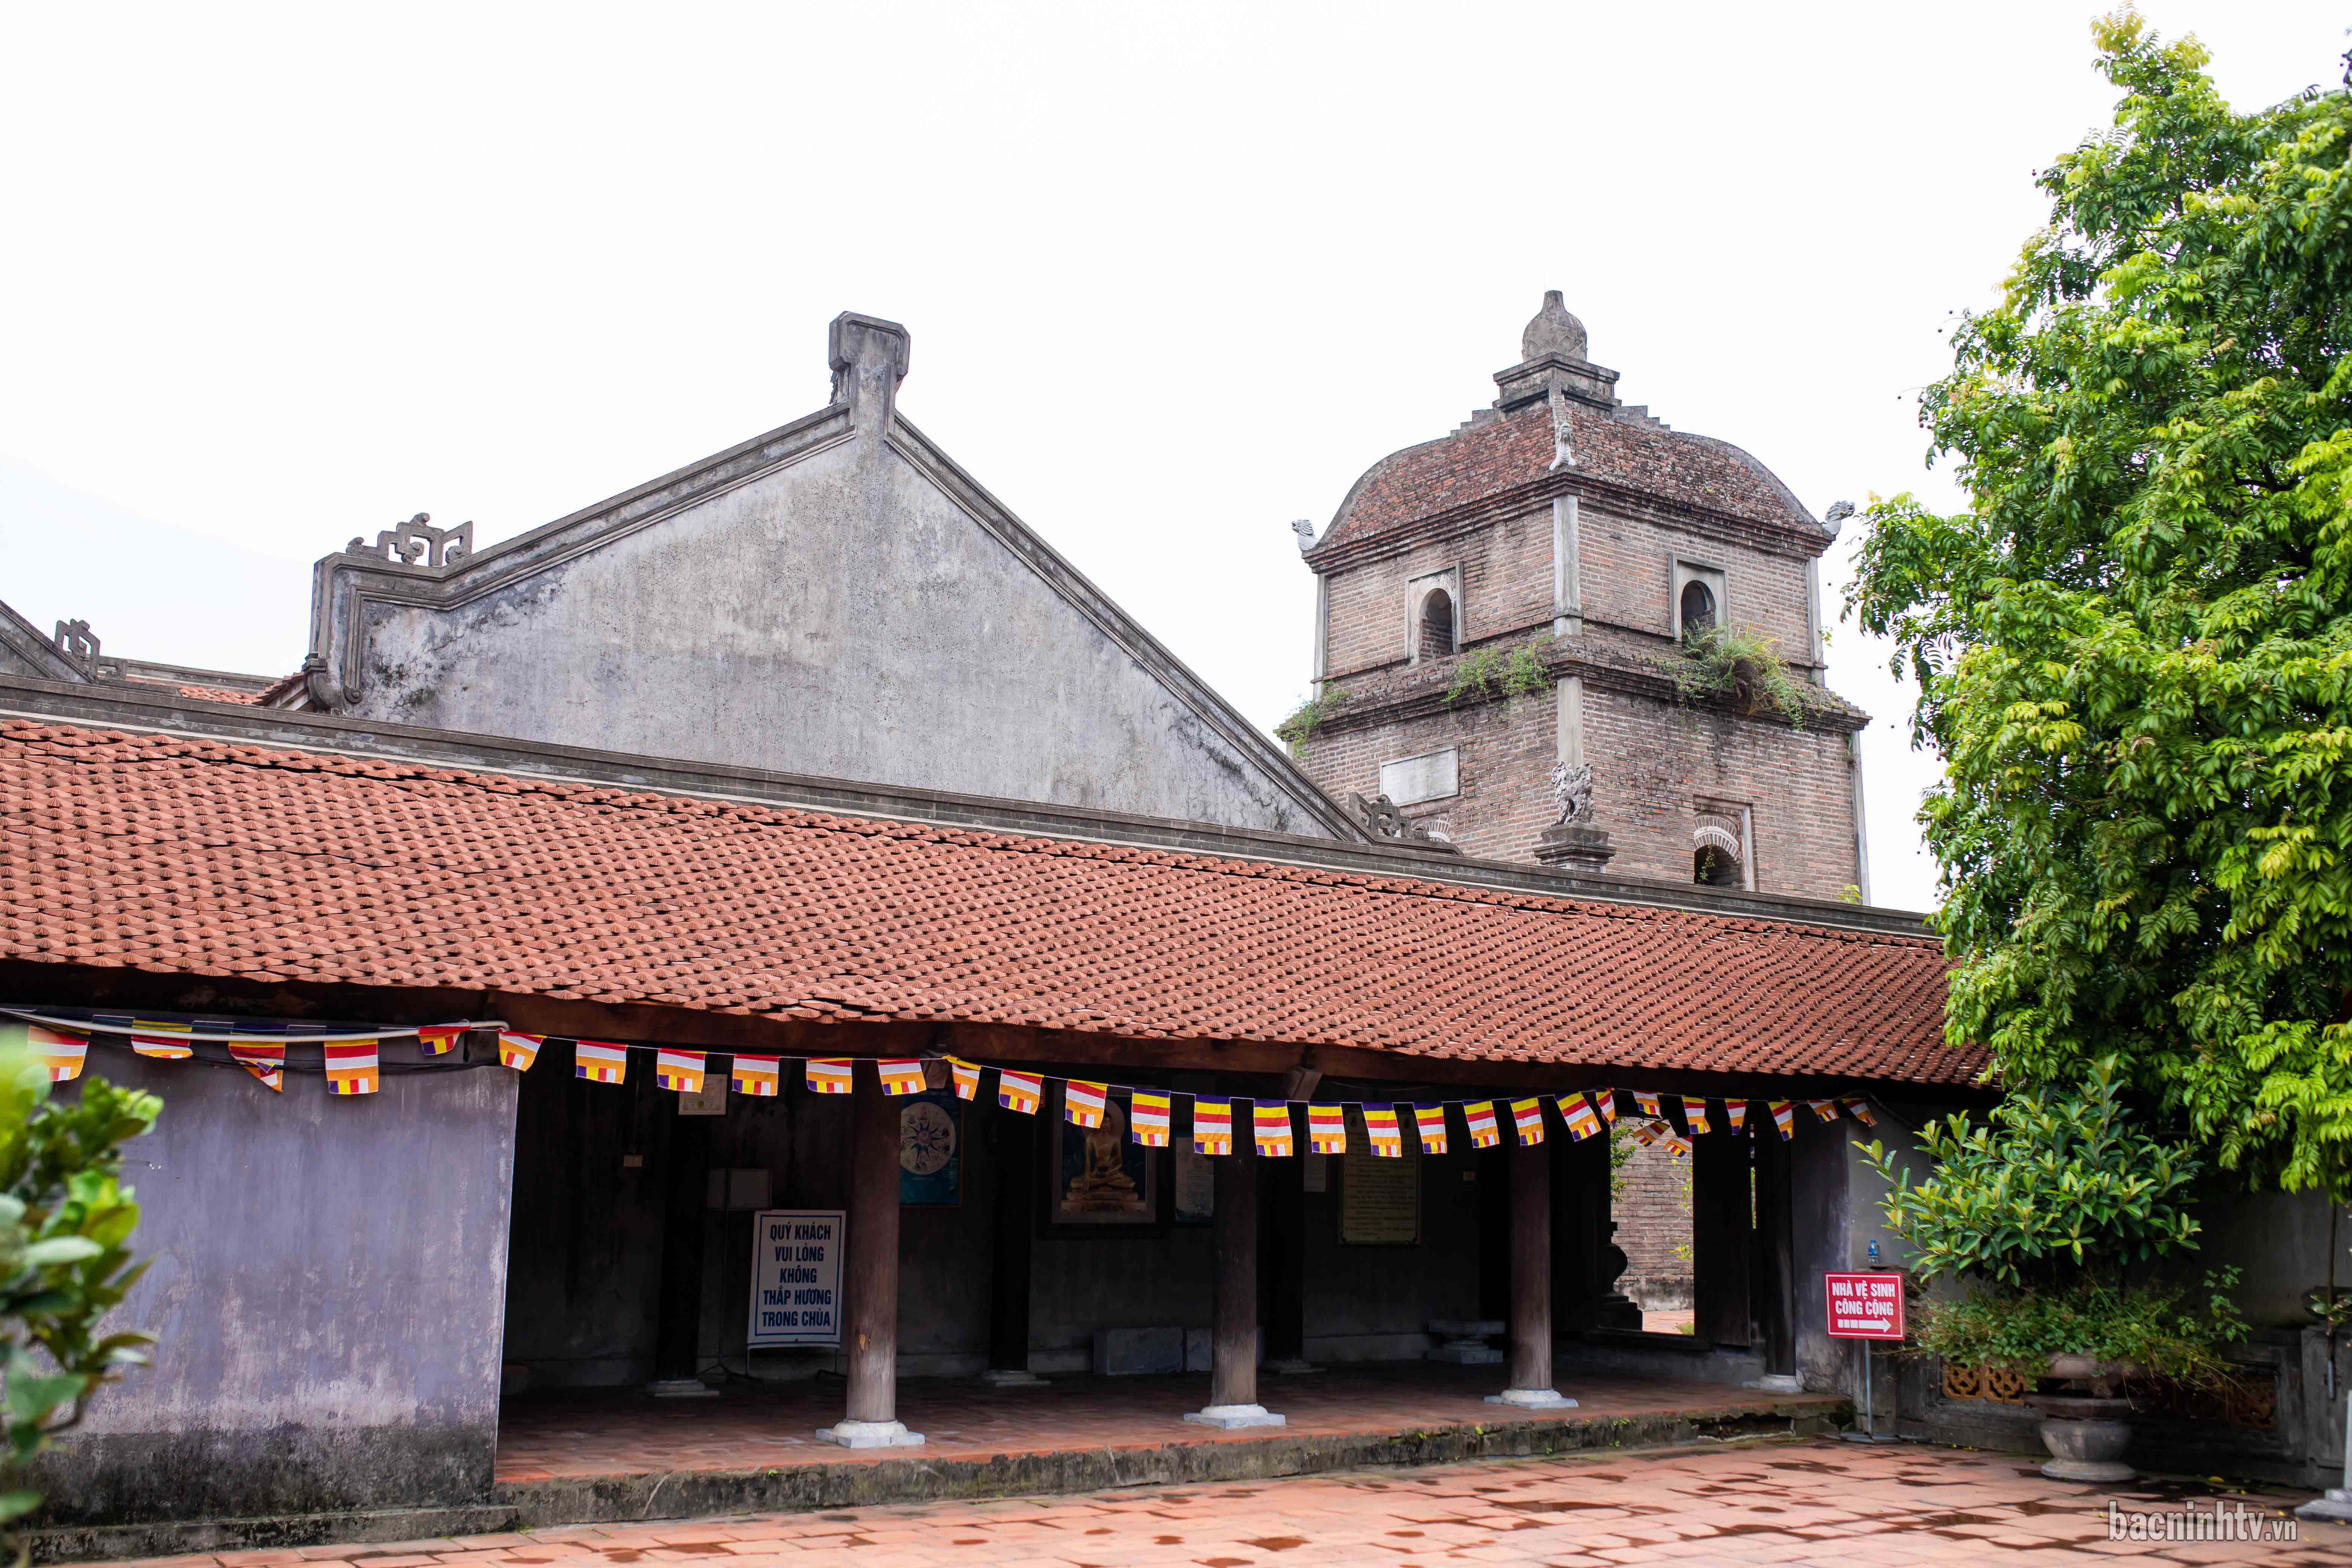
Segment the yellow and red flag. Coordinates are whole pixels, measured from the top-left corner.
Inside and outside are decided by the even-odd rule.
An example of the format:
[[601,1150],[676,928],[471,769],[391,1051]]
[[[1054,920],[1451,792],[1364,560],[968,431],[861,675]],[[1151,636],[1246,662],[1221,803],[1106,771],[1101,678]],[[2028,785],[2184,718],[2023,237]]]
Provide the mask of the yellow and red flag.
[[628,1057],[626,1046],[620,1043],[583,1039],[574,1039],[575,1077],[602,1084],[620,1085],[625,1080]]
[[948,1060],[952,1073],[955,1093],[960,1100],[973,1100],[977,1096],[982,1068],[978,1065],[950,1057]]
[[1601,1121],[1581,1095],[1559,1096],[1558,1107],[1573,1140],[1581,1141],[1603,1131]]
[[707,1063],[707,1052],[660,1047],[656,1054],[656,1087],[683,1093],[699,1094],[703,1089]]
[[143,1057],[163,1059],[183,1059],[193,1056],[193,1046],[186,1037],[193,1028],[189,1023],[139,1020],[133,1024],[130,1037],[133,1051]]
[[1546,1138],[1540,1099],[1531,1097],[1510,1102],[1515,1129],[1521,1147],[1532,1147],[1541,1144]]
[[1195,1152],[1206,1155],[1228,1155],[1232,1153],[1233,1135],[1230,1100],[1194,1096],[1192,1110],[1192,1139]]
[[1311,1151],[1318,1154],[1346,1153],[1348,1138],[1344,1111],[1340,1104],[1310,1104],[1307,1109],[1308,1138]]
[[356,1041],[331,1041],[322,1044],[328,1086],[332,1095],[358,1095],[377,1093],[379,1064],[376,1040]]
[[1791,1141],[1793,1136],[1793,1110],[1790,1102],[1783,1100],[1773,1100],[1769,1102],[1769,1110],[1783,1142]]
[[1044,1095],[1043,1079],[1038,1075],[999,1069],[999,1103],[1001,1107],[1024,1114],[1035,1114]]
[[781,1058],[737,1053],[732,1057],[730,1066],[730,1084],[734,1092],[746,1096],[770,1098],[777,1096],[781,1086]]
[[69,1081],[79,1077],[83,1069],[87,1054],[87,1036],[32,1023],[25,1026],[27,1042],[52,1083]]
[[1105,1083],[1073,1079],[1066,1081],[1064,1099],[1066,1119],[1073,1124],[1091,1129],[1101,1127],[1108,1087]]
[[1711,1129],[1707,1119],[1706,1100],[1702,1098],[1684,1096],[1679,1097],[1687,1131],[1694,1136],[1709,1132]]
[[1743,1131],[1748,1101],[1734,1099],[1726,1100],[1725,1105],[1728,1128],[1735,1132]]
[[1866,1127],[1874,1127],[1875,1118],[1864,1099],[1857,1097],[1841,1098],[1839,1103]]
[[423,1026],[416,1033],[422,1051],[428,1056],[446,1055],[455,1047],[467,1031],[464,1025]]
[[1603,1125],[1612,1127],[1617,1118],[1614,1089],[1605,1088],[1591,1092],[1592,1102]]
[[883,1093],[892,1096],[905,1096],[922,1092],[927,1086],[922,1062],[918,1058],[877,1058],[875,1064]]
[[1169,1145],[1171,1133],[1171,1096],[1167,1093],[1138,1089],[1131,1091],[1129,1124],[1132,1142],[1149,1147],[1165,1147]]
[[283,1092],[284,1042],[278,1040],[233,1039],[227,1043],[227,1050],[232,1059],[243,1067],[266,1087],[276,1092]]
[[1423,1154],[1444,1157],[1447,1151],[1447,1132],[1444,1104],[1412,1105],[1416,1131]]
[[1656,1119],[1662,1114],[1657,1095],[1639,1090],[1633,1090],[1638,1108],[1643,1115]]
[[1256,1153],[1264,1157],[1291,1157],[1294,1153],[1292,1124],[1287,1101],[1269,1104],[1255,1104],[1253,1117]]
[[1476,1101],[1465,1104],[1465,1118],[1472,1142],[1478,1149],[1496,1146],[1500,1141],[1494,1101]]
[[532,1067],[546,1037],[503,1030],[499,1033],[499,1051],[500,1063],[519,1071],[527,1071]]
[[1396,1108],[1393,1103],[1368,1103],[1362,1107],[1366,1128],[1373,1155],[1383,1158],[1402,1158],[1402,1136]]
[[1834,1122],[1839,1117],[1834,1100],[1823,1099],[1812,1099],[1804,1102],[1822,1122]]
[[810,1092],[827,1095],[848,1095],[853,1091],[852,1064],[849,1058],[814,1058],[804,1064],[804,1081]]

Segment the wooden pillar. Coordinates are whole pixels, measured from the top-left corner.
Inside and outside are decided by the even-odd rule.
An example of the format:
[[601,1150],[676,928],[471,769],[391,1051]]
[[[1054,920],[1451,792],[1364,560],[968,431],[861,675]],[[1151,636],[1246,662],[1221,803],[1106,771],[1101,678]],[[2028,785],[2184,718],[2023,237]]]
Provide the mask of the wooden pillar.
[[1511,1150],[1511,1223],[1508,1387],[1514,1390],[1550,1390],[1553,1380],[1553,1331],[1551,1259],[1551,1147],[1548,1142]]
[[1751,1342],[1749,1271],[1752,1194],[1749,1128],[1736,1134],[1723,1128],[1692,1139],[1692,1222],[1696,1337],[1717,1344],[1744,1347]]
[[1790,1149],[1772,1123],[1768,1105],[1753,1107],[1750,1121],[1755,1129],[1755,1205],[1757,1224],[1753,1279],[1756,1319],[1766,1374],[1793,1378],[1795,1371],[1795,1279]]
[[1036,1118],[1002,1111],[990,1115],[985,1137],[995,1165],[994,1250],[992,1281],[989,1353],[984,1380],[994,1386],[1034,1386],[1045,1381],[1028,1371],[1035,1171]]
[[851,1096],[852,1127],[844,1347],[847,1363],[846,1419],[817,1435],[852,1447],[920,1445],[921,1435],[908,1433],[895,1416],[895,1374],[898,1275],[900,1106],[876,1084],[858,1081]]
[[1234,1103],[1234,1132],[1231,1155],[1210,1157],[1213,1182],[1213,1249],[1215,1271],[1212,1329],[1211,1393],[1207,1408],[1186,1415],[1185,1421],[1223,1428],[1284,1425],[1284,1416],[1268,1414],[1258,1403],[1257,1160],[1247,1121],[1249,1101]]
[[[715,1396],[698,1376],[709,1142],[709,1118],[683,1116],[673,1104],[660,1110],[668,1125],[659,1289],[652,1392],[662,1397]],[[664,1093],[662,1100],[677,1101],[681,1097]]]

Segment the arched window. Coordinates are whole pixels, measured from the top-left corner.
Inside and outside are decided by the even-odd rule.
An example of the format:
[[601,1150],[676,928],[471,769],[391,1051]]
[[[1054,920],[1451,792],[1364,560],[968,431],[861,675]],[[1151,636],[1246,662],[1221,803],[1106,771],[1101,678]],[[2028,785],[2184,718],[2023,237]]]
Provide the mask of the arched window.
[[1423,600],[1418,641],[1419,658],[1431,658],[1447,657],[1455,651],[1454,610],[1450,595],[1443,589],[1432,589]]
[[1745,885],[1742,847],[1737,821],[1729,819],[1702,820],[1694,832],[1694,881],[1698,885],[1738,888]]
[[1715,595],[1706,583],[1695,579],[1685,583],[1681,594],[1680,609],[1680,623],[1685,637],[1712,627],[1718,618]]

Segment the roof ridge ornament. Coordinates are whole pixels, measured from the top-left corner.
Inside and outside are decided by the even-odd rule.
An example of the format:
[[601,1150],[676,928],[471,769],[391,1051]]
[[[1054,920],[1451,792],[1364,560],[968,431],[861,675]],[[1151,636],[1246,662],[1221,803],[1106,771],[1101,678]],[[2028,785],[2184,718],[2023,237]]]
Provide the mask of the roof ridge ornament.
[[828,325],[828,361],[833,378],[832,403],[849,409],[854,428],[863,439],[874,439],[885,433],[894,416],[896,391],[910,367],[910,334],[901,323],[845,310]]
[[1522,361],[1532,361],[1549,355],[1580,361],[1588,359],[1588,333],[1581,321],[1566,309],[1561,289],[1546,290],[1542,306],[1522,332]]
[[1547,290],[1542,307],[1524,330],[1521,342],[1522,361],[1495,374],[1500,395],[1494,407],[1508,414],[1536,402],[1567,397],[1611,411],[1619,405],[1613,390],[1619,373],[1592,363],[1588,360],[1588,336],[1583,323],[1566,310],[1560,289]]
[[57,621],[53,639],[58,651],[92,678],[96,678],[101,643],[86,618]]
[[429,513],[420,512],[393,529],[380,531],[373,546],[367,545],[362,537],[355,537],[346,545],[344,553],[379,557],[390,563],[436,569],[461,563],[472,555],[474,522],[470,520],[447,529],[431,527]]

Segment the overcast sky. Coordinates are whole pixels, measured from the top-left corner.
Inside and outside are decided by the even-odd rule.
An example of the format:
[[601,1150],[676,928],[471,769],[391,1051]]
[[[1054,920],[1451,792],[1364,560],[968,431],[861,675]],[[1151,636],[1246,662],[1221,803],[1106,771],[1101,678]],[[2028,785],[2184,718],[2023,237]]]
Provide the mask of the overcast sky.
[[[1327,521],[1358,473],[1392,448],[1440,436],[1487,401],[1545,288],[1561,288],[1629,403],[1758,454],[1813,509],[1910,488],[1954,500],[1924,462],[1915,392],[1943,371],[1952,312],[1986,304],[2043,208],[2030,176],[2111,116],[2112,94],[2091,69],[2090,5],[1115,5],[0,6],[0,596],[38,624],[87,616],[111,653],[278,674],[305,648],[310,561],[420,510],[506,538],[823,405],[825,322],[845,308],[905,321],[914,341],[902,408],[992,490],[1262,725],[1276,722],[1307,689],[1312,593],[1288,520]],[[2155,0],[2153,23],[2207,41],[2223,92],[2250,108],[2339,76],[2346,17],[2336,5]],[[1875,901],[1923,909],[1935,896],[1911,815],[1934,763],[1907,752],[1907,698],[1884,673],[1884,653],[1847,629],[1833,637],[1832,684],[1874,712],[1866,754]]]

